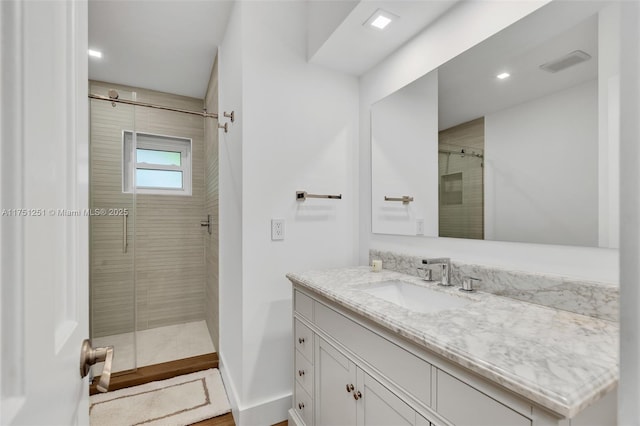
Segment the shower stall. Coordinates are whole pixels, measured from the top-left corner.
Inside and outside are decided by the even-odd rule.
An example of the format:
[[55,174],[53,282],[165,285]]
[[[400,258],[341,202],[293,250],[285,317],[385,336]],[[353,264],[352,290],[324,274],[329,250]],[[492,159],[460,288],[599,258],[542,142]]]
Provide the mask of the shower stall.
[[480,118],[443,130],[439,132],[438,156],[439,178],[439,237],[445,237],[476,239],[484,239],[484,118]]
[[[217,294],[212,294],[217,287],[217,270],[210,269],[213,248],[217,248],[217,187],[211,190],[207,172],[217,159],[208,154],[217,148],[217,132],[206,132],[207,121],[215,121],[215,114],[202,113],[203,100],[107,83],[90,81],[90,317],[90,333],[94,346],[114,345],[113,372],[131,371],[141,367],[214,352],[217,333]],[[102,368],[98,366],[93,375],[99,375]]]

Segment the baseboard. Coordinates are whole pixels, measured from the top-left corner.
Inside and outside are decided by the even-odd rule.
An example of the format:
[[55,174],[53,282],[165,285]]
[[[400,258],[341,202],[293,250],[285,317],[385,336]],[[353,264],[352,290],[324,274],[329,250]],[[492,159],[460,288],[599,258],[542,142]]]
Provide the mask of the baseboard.
[[232,410],[232,413],[237,426],[264,426],[273,425],[288,419],[288,411],[292,405],[292,394],[290,393],[272,398],[251,406],[244,407],[239,405],[235,384],[229,376],[225,367],[224,356],[220,352],[219,357],[219,368],[227,393]]
[[294,408],[290,408],[288,412],[288,425],[291,426],[304,426],[304,423],[298,414],[299,413],[296,413]]
[[291,407],[291,394],[282,395],[267,401],[261,402],[250,407],[244,407],[239,410],[239,417],[238,426],[263,426],[272,425],[288,419],[288,411]]
[[218,352],[219,360],[219,369],[224,386],[228,397],[232,412],[233,417],[236,425],[239,425],[239,419],[238,398],[235,384],[229,375],[226,368],[226,364],[224,360],[224,355],[220,352]]

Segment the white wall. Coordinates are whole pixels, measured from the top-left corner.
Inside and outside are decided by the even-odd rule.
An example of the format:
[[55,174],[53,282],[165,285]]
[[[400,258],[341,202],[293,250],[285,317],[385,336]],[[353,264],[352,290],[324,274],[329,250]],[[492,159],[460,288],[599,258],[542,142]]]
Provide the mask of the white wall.
[[587,246],[598,247],[598,193],[595,189],[598,185],[598,89],[596,79],[589,82],[536,99],[485,116],[485,239],[489,240]]
[[620,30],[621,8],[619,3],[613,2],[601,10],[598,16],[598,86],[599,108],[598,124],[599,136],[599,184],[598,188],[599,198],[599,247],[619,248],[620,180],[619,172],[620,150],[620,137],[619,133],[620,117]]
[[[438,156],[430,155],[438,150],[438,77],[436,70],[373,105],[371,109],[372,123],[371,161],[372,165],[372,226],[373,232],[386,234],[417,235],[417,220],[423,220],[424,235],[438,236],[438,205],[430,201],[438,198]],[[410,196],[414,198],[413,202],[407,203],[385,201],[385,196],[392,197]]]
[[307,49],[307,56],[310,61],[316,53],[323,45],[340,24],[344,21],[349,14],[358,4],[360,0],[334,0],[330,1],[322,0],[308,0],[307,21],[308,28]]
[[542,6],[547,1],[484,1],[461,3],[384,61],[361,77],[360,86],[360,162],[359,169],[360,191],[360,229],[359,264],[368,264],[368,250],[372,248],[397,251],[424,256],[449,256],[456,260],[518,269],[524,271],[554,273],[592,280],[618,282],[618,250],[562,246],[453,239],[443,238],[409,237],[371,234],[371,222],[370,107],[375,102],[434,69],[445,62]]
[[[220,228],[221,343],[220,350],[226,384],[233,387],[235,416],[238,424],[273,424],[286,418],[286,411],[291,405],[292,377],[292,359],[291,283],[284,277],[287,272],[352,265],[357,261],[357,203],[358,79],[306,63],[306,1],[291,2],[237,2],[221,52],[220,65],[221,110],[236,110],[238,119],[221,139]],[[310,199],[302,203],[294,200],[297,189],[320,194],[342,194],[343,200]],[[272,218],[285,219],[285,241],[270,241],[270,222]],[[235,251],[231,252],[227,245],[241,246],[241,255]],[[241,259],[241,270],[237,270],[237,258]],[[233,233],[224,229],[231,224]],[[241,219],[241,231],[236,225]]]
[[621,24],[621,73],[620,77],[621,91],[620,151],[621,187],[620,250],[621,254],[620,305],[621,328],[620,333],[620,373],[618,411],[618,425],[636,425],[640,424],[640,352],[640,256],[640,146],[638,142],[640,138],[640,74],[640,4],[636,2],[623,2]]
[[218,51],[219,93],[219,110],[235,111],[235,121],[229,133],[219,132],[218,156],[219,160],[219,314],[220,333],[218,353],[220,358],[220,368],[235,415],[237,414],[238,391],[243,379],[243,371],[242,356],[243,352],[242,331],[243,324],[242,309],[243,300],[242,275],[242,206],[243,165],[242,161],[243,139],[243,117],[242,54],[243,49],[242,36],[242,23],[240,10],[243,6],[243,2],[236,2],[227,27],[224,40]]

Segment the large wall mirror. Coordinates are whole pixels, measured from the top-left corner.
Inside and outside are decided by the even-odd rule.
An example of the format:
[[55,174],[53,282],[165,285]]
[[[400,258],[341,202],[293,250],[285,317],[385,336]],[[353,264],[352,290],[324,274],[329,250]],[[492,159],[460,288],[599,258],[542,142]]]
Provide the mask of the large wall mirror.
[[619,31],[620,9],[618,2],[552,2],[373,105],[371,110],[372,130],[372,225],[374,233],[433,236],[595,247],[618,247],[619,213]]

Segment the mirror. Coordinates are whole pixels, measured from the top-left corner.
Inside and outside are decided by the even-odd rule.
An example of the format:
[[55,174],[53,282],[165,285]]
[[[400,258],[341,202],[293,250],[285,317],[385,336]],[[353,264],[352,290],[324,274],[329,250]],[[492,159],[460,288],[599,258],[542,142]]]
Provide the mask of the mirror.
[[595,247],[618,247],[618,214],[619,30],[620,8],[617,2],[552,2],[373,105],[371,110],[372,136],[372,225],[374,233],[433,236]]

